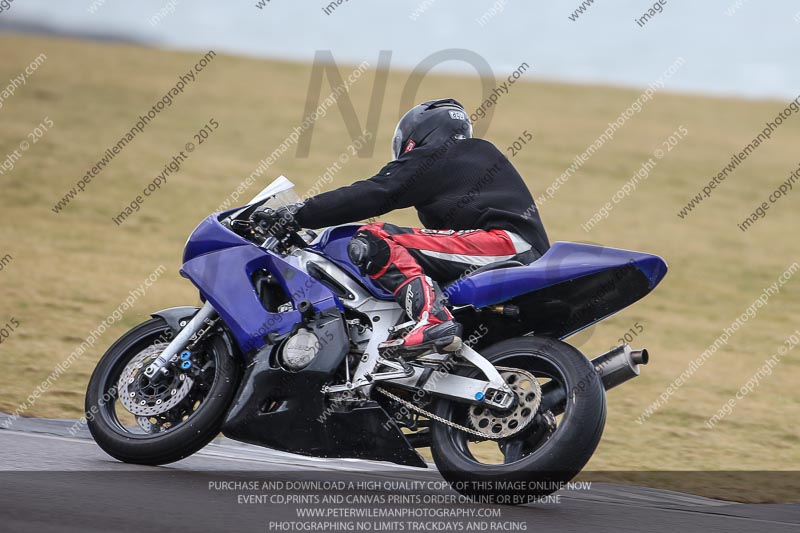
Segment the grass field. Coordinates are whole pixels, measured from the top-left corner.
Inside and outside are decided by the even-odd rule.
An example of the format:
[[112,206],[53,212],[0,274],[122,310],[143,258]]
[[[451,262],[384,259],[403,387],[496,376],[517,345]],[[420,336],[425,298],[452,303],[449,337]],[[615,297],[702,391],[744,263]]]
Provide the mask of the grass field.
[[[54,124],[0,179],[0,258],[7,257],[0,272],[0,326],[14,319],[19,325],[0,345],[0,410],[13,413],[41,382],[160,264],[167,270],[141,300],[22,414],[26,416],[79,417],[86,383],[102,351],[128,328],[148,318],[149,311],[198,301],[192,285],[177,275],[184,240],[199,221],[218,206],[302,120],[311,66],[219,55],[59,215],[50,208],[204,54],[1,34],[0,81],[18,76],[41,52],[48,58],[0,109],[0,163],[47,117]],[[800,279],[791,279],[644,423],[636,419],[757,297],[800,257],[800,241],[796,237],[800,192],[782,199],[745,234],[736,226],[799,165],[800,118],[789,119],[685,220],[675,214],[785,106],[782,102],[752,101],[660,93],[624,125],[541,209],[551,240],[586,241],[656,253],[667,259],[671,270],[662,285],[645,300],[573,340],[590,356],[605,350],[638,322],[641,331],[631,344],[649,348],[653,357],[640,378],[609,394],[609,414],[604,438],[588,468],[598,470],[780,470],[800,465],[798,349],[782,358],[782,362],[712,430],[705,424],[799,327]],[[527,129],[534,138],[513,160],[537,197],[638,97],[640,91],[528,81],[527,73],[499,102],[485,137],[504,149]],[[297,158],[293,147],[258,179],[262,184],[283,173],[306,191],[351,143],[341,114],[334,108],[316,124],[309,157]],[[392,71],[381,115],[374,158],[350,159],[327,188],[367,177],[384,164],[408,73]],[[120,227],[112,221],[212,117],[221,125],[168,182]],[[588,234],[581,227],[681,125],[689,132],[633,192]],[[453,95],[475,109],[482,99],[476,80],[431,75],[423,81],[416,100]],[[353,85],[351,94],[360,122],[364,125],[375,74],[371,71]],[[385,218],[409,226],[417,223],[413,211],[400,211]],[[354,67],[341,65],[344,77]]]

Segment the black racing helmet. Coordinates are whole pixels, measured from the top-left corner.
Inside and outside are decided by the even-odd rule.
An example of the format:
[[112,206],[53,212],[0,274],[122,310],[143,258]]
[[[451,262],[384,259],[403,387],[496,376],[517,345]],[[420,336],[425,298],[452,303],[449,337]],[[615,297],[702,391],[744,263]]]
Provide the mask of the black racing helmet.
[[407,112],[397,124],[392,143],[392,151],[394,159],[416,147],[425,145],[432,146],[443,144],[452,139],[465,139],[472,138],[473,130],[467,113],[462,105],[454,99],[441,99],[426,102],[416,106]]

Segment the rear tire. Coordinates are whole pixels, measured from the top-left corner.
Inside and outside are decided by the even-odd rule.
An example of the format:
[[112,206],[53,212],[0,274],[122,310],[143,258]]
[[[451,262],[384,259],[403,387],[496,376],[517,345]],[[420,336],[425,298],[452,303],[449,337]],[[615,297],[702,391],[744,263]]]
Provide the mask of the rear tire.
[[[575,348],[561,341],[529,336],[502,341],[486,349],[481,355],[496,365],[527,370],[539,378],[549,377],[553,385],[543,385],[544,394],[552,394],[559,388],[569,392],[557,408],[551,410],[557,412],[563,409],[563,416],[553,432],[543,435],[533,427],[509,438],[500,448],[506,456],[504,464],[484,464],[474,457],[468,447],[468,438],[464,432],[437,422],[431,424],[431,448],[434,461],[444,478],[459,492],[468,496],[489,497],[494,503],[509,504],[523,504],[554,492],[576,475],[588,462],[600,441],[606,417],[605,389],[591,362]],[[465,404],[440,398],[434,402],[433,413],[446,419],[468,426]],[[509,442],[517,439],[520,451],[515,452],[514,460],[509,462]],[[470,377],[479,376],[474,369],[469,369]],[[524,439],[539,439],[533,443]]]
[[[85,402],[88,427],[95,441],[106,453],[123,462],[147,465],[159,465],[173,462],[191,455],[205,446],[219,433],[223,420],[236,392],[240,374],[240,366],[233,356],[232,348],[223,336],[216,334],[205,341],[206,356],[215,358],[214,379],[207,394],[200,405],[186,420],[163,432],[152,434],[137,434],[126,431],[114,411],[123,407],[115,399],[116,383],[122,370],[134,356],[163,336],[169,336],[171,332],[164,319],[155,318],[137,326],[115,342],[101,359],[90,379]],[[104,395],[113,388],[114,393],[105,397],[115,398],[108,402],[104,400]]]

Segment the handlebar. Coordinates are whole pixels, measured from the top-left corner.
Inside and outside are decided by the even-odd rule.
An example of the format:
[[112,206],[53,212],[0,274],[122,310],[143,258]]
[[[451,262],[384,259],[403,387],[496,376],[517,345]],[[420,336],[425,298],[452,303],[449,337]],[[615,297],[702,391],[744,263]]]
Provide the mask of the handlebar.
[[[223,225],[238,235],[267,250],[276,250],[284,255],[290,253],[292,247],[303,248],[308,246],[307,240],[297,231],[288,228],[278,220],[263,219],[256,222],[253,216],[256,212],[252,212],[248,218],[234,218],[223,221]],[[306,233],[313,239],[317,236],[311,231]]]
[[272,221],[265,219],[255,222],[252,215],[248,221],[253,233],[259,235],[262,239],[261,246],[269,245],[269,249],[276,249],[282,253],[288,253],[291,247],[304,248],[308,246],[306,240],[301,236],[299,232],[286,226],[279,221]]

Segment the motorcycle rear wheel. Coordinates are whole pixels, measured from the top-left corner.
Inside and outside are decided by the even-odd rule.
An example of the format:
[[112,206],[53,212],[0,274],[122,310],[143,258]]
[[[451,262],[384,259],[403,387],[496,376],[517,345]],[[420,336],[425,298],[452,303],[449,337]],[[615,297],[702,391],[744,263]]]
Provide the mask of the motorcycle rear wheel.
[[[497,366],[519,368],[534,375],[542,388],[542,406],[531,425],[519,433],[500,441],[481,440],[458,429],[439,423],[433,423],[431,429],[431,449],[434,460],[442,475],[456,491],[482,501],[501,504],[522,504],[534,501],[558,490],[586,465],[599,443],[604,428],[606,413],[605,389],[591,362],[575,348],[559,340],[527,336],[502,341],[482,351],[482,355]],[[469,405],[441,398],[435,401],[432,412],[445,419],[470,427]],[[477,372],[471,369],[461,374],[477,378]],[[494,457],[502,459],[502,463],[492,462]]]

